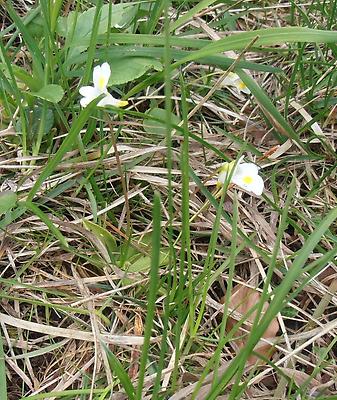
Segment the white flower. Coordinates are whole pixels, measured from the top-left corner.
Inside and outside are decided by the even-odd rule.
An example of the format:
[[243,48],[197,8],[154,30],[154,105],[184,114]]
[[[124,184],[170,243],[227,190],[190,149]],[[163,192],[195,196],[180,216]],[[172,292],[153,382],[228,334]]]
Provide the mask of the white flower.
[[229,163],[225,163],[221,168],[218,178],[218,184],[223,185],[226,179],[230,178],[230,183],[232,183],[248,192],[252,193],[258,196],[262,194],[264,187],[264,183],[262,178],[258,175],[259,167],[252,163],[242,163],[243,156],[238,161],[235,167],[235,160]]
[[237,74],[232,72],[229,72],[225,79],[222,81],[222,85],[225,86],[232,86],[236,88],[239,93],[242,92],[246,94],[250,94],[251,93],[247,86],[245,84]]
[[102,98],[97,105],[98,106],[102,107],[110,105],[117,107],[122,107],[127,105],[129,103],[127,101],[123,101],[116,99],[108,92],[107,87],[111,72],[109,64],[106,62],[101,65],[94,68],[93,75],[93,80],[94,86],[84,86],[79,89],[80,94],[84,96],[80,101],[81,106],[85,107],[93,100],[103,94],[106,96]]

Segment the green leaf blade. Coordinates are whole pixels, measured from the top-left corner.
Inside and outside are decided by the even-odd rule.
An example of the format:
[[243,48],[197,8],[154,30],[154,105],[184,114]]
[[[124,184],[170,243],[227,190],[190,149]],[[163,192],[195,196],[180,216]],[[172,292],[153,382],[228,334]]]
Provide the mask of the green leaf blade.
[[14,207],[17,201],[17,195],[15,192],[11,191],[7,191],[0,193],[0,215],[4,214],[8,211]]
[[48,84],[42,88],[37,92],[30,93],[34,96],[53,103],[57,103],[61,101],[64,95],[64,91],[62,87],[60,85],[54,84]]

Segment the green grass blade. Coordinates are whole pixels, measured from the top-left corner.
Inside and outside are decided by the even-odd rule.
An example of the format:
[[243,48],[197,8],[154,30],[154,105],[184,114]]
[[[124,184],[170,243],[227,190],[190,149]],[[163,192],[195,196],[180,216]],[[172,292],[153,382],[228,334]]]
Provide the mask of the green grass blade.
[[[155,29],[155,28],[162,13],[165,7],[166,0],[158,0],[151,4],[153,5],[152,6],[151,13],[150,13],[146,31],[148,33],[147,37],[154,37],[154,35],[151,35]],[[139,35],[134,35],[137,36]]]
[[92,66],[96,47],[96,43],[101,14],[103,4],[103,0],[98,0],[96,3],[96,9],[93,22],[92,30],[90,38],[90,43],[89,48],[87,54],[86,67],[85,72],[83,78],[83,85],[87,85],[88,81],[89,83],[90,76],[92,73]]
[[14,70],[13,70],[11,61],[8,56],[1,40],[0,42],[1,58],[5,65],[12,81],[10,83],[0,70],[0,76],[5,84],[8,82],[8,89],[12,92],[15,97],[17,105],[20,111],[20,118],[22,134],[22,150],[24,155],[27,155],[27,125],[26,116],[24,108],[22,104],[22,94],[18,87],[14,74]]
[[68,134],[57,151],[54,156],[47,164],[39,176],[34,185],[30,191],[27,200],[28,202],[32,200],[40,188],[43,183],[49,176],[53,172],[56,167],[61,161],[65,153],[73,148],[74,143],[75,145],[76,138],[80,133],[80,131],[90,117],[94,108],[95,108],[97,103],[100,101],[101,97],[99,97],[93,101],[85,108],[81,111],[78,117],[72,125],[70,130]]
[[4,352],[3,345],[2,335],[0,335],[0,398],[4,400],[7,400],[7,385],[6,380],[7,382],[6,375],[5,356]]
[[[95,51],[95,58],[102,60],[114,59],[116,57],[138,57],[136,56],[147,57],[162,58],[164,55],[164,49],[160,47],[151,47],[129,46],[127,47],[116,46],[97,50]],[[223,68],[228,68],[236,61],[222,55],[208,55],[200,58],[198,62],[205,64],[216,65]],[[260,64],[248,61],[239,61],[237,64],[237,68],[249,69],[258,71],[273,72],[278,73],[283,72],[279,68],[267,65]],[[177,61],[193,57],[194,52],[172,48],[171,51],[172,58]],[[87,53],[86,52],[68,59],[66,65],[69,66],[72,64],[80,64],[85,62],[87,58]],[[184,61],[179,64],[175,64],[173,69],[184,63]],[[153,76],[164,76],[160,72]],[[75,75],[80,75],[78,71]],[[75,72],[70,73],[74,76]],[[154,82],[159,79],[157,77]]]
[[282,28],[274,28],[260,29],[249,32],[242,32],[219,40],[208,45],[205,52],[208,56],[208,53],[213,54],[231,50],[243,50],[253,39],[258,38],[254,43],[254,49],[256,49],[260,46],[271,46],[284,43],[299,43],[297,42],[306,43],[335,43],[337,40],[337,32],[313,29],[302,27],[286,27]]
[[36,42],[27,29],[14,9],[11,1],[7,1],[7,10],[11,18],[21,33],[24,40],[28,48],[33,59],[35,64],[35,68],[37,69],[39,80],[43,81],[43,70],[42,66],[45,62],[44,58]]
[[73,389],[61,391],[51,391],[48,393],[40,393],[35,395],[25,396],[20,398],[19,400],[40,400],[47,399],[53,397],[53,398],[62,399],[66,398],[68,400],[74,399],[78,396],[82,394],[85,394],[90,395],[91,393],[96,394],[100,394],[106,391],[106,388],[102,389],[93,389],[89,388],[87,389]]
[[197,4],[185,13],[179,18],[175,21],[170,24],[169,31],[171,32],[173,31],[191,19],[202,10],[208,7],[216,1],[217,0],[203,0],[199,2],[197,2]]
[[[336,32],[297,27],[291,27],[289,28],[275,28],[261,29],[250,32],[239,32],[221,39],[215,42],[203,39],[192,39],[188,37],[180,37],[170,36],[170,46],[182,47],[198,49],[212,49],[211,54],[222,53],[223,51],[236,50],[243,50],[254,38],[259,37],[254,43],[254,47],[257,51],[259,46],[271,46],[284,43],[294,43],[298,42],[305,43],[311,42],[316,43],[336,43],[337,34]],[[121,44],[134,44],[164,46],[165,40],[165,35],[134,34],[130,33],[111,33],[109,37],[112,43]],[[97,38],[98,43],[102,44],[105,43],[105,35],[99,35]],[[89,43],[85,40],[77,42],[80,45],[85,45]]]
[[39,217],[42,222],[44,223],[60,242],[63,246],[67,248],[68,244],[66,240],[60,231],[52,222],[42,210],[33,203],[29,201],[25,201],[27,202],[20,202],[20,205],[22,205]]
[[108,361],[112,372],[114,372],[117,376],[127,395],[128,395],[128,399],[133,400],[135,397],[135,390],[129,377],[122,365],[118,359],[107,346],[106,344],[102,342],[102,345],[107,355]]
[[161,203],[159,194],[155,192],[153,206],[153,218],[152,247],[152,252],[150,276],[150,282],[147,303],[147,309],[144,333],[144,342],[142,348],[139,371],[138,382],[135,399],[140,400],[142,399],[142,392],[145,374],[149,351],[155,310],[155,305],[157,293],[159,286],[159,278],[158,274],[160,262],[161,232]]
[[[296,142],[301,148],[310,153],[305,143],[303,143],[294,130],[287,122],[272,103],[270,99],[267,95],[255,82],[250,76],[243,71],[237,69],[237,73],[250,90],[257,100],[262,107],[262,109],[267,115],[268,119],[273,118],[274,122],[274,126],[278,127],[278,131],[282,134],[281,138],[284,143],[286,140],[283,135],[286,135]],[[280,137],[279,135],[276,136]]]

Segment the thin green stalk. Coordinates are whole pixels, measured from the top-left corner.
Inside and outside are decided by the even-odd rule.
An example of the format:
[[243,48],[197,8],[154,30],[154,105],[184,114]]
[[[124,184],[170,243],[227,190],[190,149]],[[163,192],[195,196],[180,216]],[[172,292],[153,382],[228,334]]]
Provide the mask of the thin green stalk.
[[55,33],[57,25],[60,12],[63,4],[63,0],[53,0],[52,2],[51,0],[52,6],[49,8],[51,8],[50,25],[50,31]]
[[147,34],[151,37],[153,37],[152,33],[153,33],[157,24],[162,13],[165,8],[166,0],[158,0],[154,2],[153,2],[146,29]]
[[21,202],[22,205],[31,211],[37,216],[38,216],[43,223],[44,223],[60,242],[61,243],[63,247],[67,248],[68,244],[66,240],[58,228],[53,224],[45,213],[38,207],[33,203],[29,201],[25,201],[27,202]]
[[103,4],[103,0],[97,0],[96,3],[96,9],[93,24],[92,30],[90,38],[90,44],[88,49],[87,54],[86,66],[82,81],[83,85],[85,85],[89,82],[91,74],[92,74],[92,66],[94,58],[97,42],[97,38],[99,25],[101,17],[101,13]]
[[179,18],[170,24],[169,31],[171,32],[173,31],[191,19],[202,10],[208,7],[216,1],[217,0],[201,0],[193,7]]
[[81,130],[89,118],[92,112],[96,105],[100,100],[102,95],[94,100],[85,108],[81,111],[78,117],[72,125],[70,130],[68,134],[57,151],[54,156],[47,164],[37,179],[34,185],[30,191],[27,198],[28,202],[32,200],[40,188],[43,183],[49,176],[53,172],[56,167],[61,161],[63,157],[66,152],[71,150],[75,141]]
[[286,140],[285,134],[287,136],[297,143],[299,147],[306,151],[309,155],[311,152],[307,145],[301,140],[295,131],[287,121],[286,121],[273,104],[267,95],[256,83],[248,74],[241,70],[236,70],[237,73],[244,83],[245,83],[262,107],[263,112],[268,112],[267,117],[272,117],[276,124],[278,129],[282,134],[281,135],[275,131],[275,135],[279,140],[281,142],[285,142]]
[[238,203],[236,193],[234,193],[233,204],[233,215],[231,231],[231,244],[229,264],[229,268],[227,284],[225,296],[224,300],[224,304],[223,315],[220,327],[219,332],[220,341],[215,352],[214,357],[214,372],[213,387],[218,384],[218,369],[220,365],[221,355],[227,338],[225,333],[227,322],[230,300],[232,294],[233,282],[235,274],[236,258],[237,250],[238,228]]
[[20,17],[19,17],[14,9],[11,1],[6,1],[7,6],[6,9],[10,17],[13,21],[18,29],[21,33],[24,40],[29,50],[34,63],[35,68],[37,72],[39,80],[43,80],[43,65],[45,64],[45,60],[34,38],[32,37],[27,28],[23,23]]
[[[168,347],[167,343],[169,331],[169,323],[171,307],[170,306],[170,296],[166,295],[164,302],[164,310],[162,320],[163,326],[161,338],[160,352],[159,359],[157,367],[157,373],[153,387],[151,400],[157,400],[160,389],[162,376],[162,372],[164,368],[165,364],[165,360],[167,356],[167,351]],[[167,288],[170,288],[172,284],[171,274],[168,274],[167,279]]]
[[179,282],[176,288],[175,301],[177,316],[177,320],[175,326],[175,339],[174,343],[175,349],[175,358],[174,369],[172,373],[172,387],[175,387],[179,373],[179,361],[182,347],[181,338],[181,333],[183,324],[186,317],[186,309],[184,288],[188,280],[188,299],[190,324],[193,324],[193,287],[192,270],[190,234],[190,220],[189,215],[190,211],[189,202],[189,145],[188,122],[188,114],[184,81],[182,76],[180,76],[182,99],[181,103],[184,135],[184,139],[182,143],[181,152],[180,167],[182,174],[182,225],[181,232],[173,245],[180,243],[181,250],[180,251]]
[[3,343],[2,336],[0,333],[0,398],[4,400],[7,400],[7,380],[6,375],[5,356],[3,347]]
[[[191,327],[191,336],[190,340],[194,339],[197,333],[202,320],[202,319],[206,304],[206,299],[210,286],[211,277],[212,273],[212,268],[214,264],[214,258],[216,246],[218,238],[223,206],[225,198],[226,192],[225,190],[222,190],[218,209],[217,209],[215,221],[214,221],[211,235],[210,240],[208,245],[207,256],[203,267],[204,271],[207,271],[206,278],[203,283],[202,294],[203,295],[199,296],[195,296],[194,305],[194,311],[200,304],[200,308],[198,314],[194,323]],[[194,312],[193,313],[193,317],[195,317]],[[201,303],[200,300],[200,296],[201,298]]]
[[159,284],[159,274],[158,276],[160,261],[161,233],[161,203],[159,194],[155,192],[154,196],[152,220],[153,220],[152,245],[151,270],[150,271],[150,282],[147,300],[147,309],[144,333],[144,341],[141,354],[138,381],[135,398],[137,400],[142,400],[142,393],[146,368],[149,353],[150,343],[155,312],[155,305]]
[[106,388],[102,389],[75,389],[60,391],[52,391],[48,393],[40,393],[40,394],[21,397],[19,400],[38,400],[47,399],[51,397],[58,398],[62,399],[61,398],[67,397],[73,399],[82,394],[90,394],[91,392],[95,394],[99,394],[106,391]]

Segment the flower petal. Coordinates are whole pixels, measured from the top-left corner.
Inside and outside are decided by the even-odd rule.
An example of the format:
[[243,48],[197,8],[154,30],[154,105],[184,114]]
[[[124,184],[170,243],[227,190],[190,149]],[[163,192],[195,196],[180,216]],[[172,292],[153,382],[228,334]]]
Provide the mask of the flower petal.
[[247,175],[257,175],[259,171],[260,168],[255,164],[253,163],[241,163],[239,164],[238,164],[234,175],[242,175],[240,174]]
[[251,94],[251,92],[248,87],[244,84],[244,86],[245,87],[241,88],[241,92],[245,93],[246,94]]
[[109,79],[111,74],[111,70],[110,65],[106,62],[101,65],[101,73],[107,78],[107,82]]
[[[243,155],[238,159],[240,160],[232,160],[234,161],[224,163],[220,169],[218,179],[218,183],[223,185],[227,178],[227,175],[231,175],[231,179],[236,173],[238,168],[244,157]],[[234,171],[233,169],[234,167]]]
[[246,94],[250,94],[251,93],[250,91],[244,82],[239,78],[235,83],[234,85],[239,92],[242,92]]
[[102,93],[106,92],[107,90],[107,86],[110,76],[111,72],[109,64],[105,62],[101,66],[97,66],[94,68],[93,75],[93,79],[94,87],[100,91]]
[[222,85],[227,86],[234,86],[237,90],[238,92],[242,92],[246,94],[250,94],[251,93],[250,91],[245,84],[241,79],[236,73],[230,72],[227,76],[222,82]]
[[255,174],[252,169],[250,172],[246,170],[246,173],[235,174],[232,179],[232,183],[233,183],[239,187],[249,192],[253,193],[257,195],[261,195],[263,191],[264,187],[264,183],[262,178],[257,174]]
[[258,196],[262,195],[264,188],[264,182],[261,176],[257,175],[255,179],[254,185],[252,185],[250,190],[256,195]]
[[84,108],[94,99],[89,97],[88,97],[84,97],[80,99],[80,105]]
[[224,184],[228,175],[228,171],[224,170],[220,171],[220,172],[218,176],[218,183],[222,185],[223,184]]
[[222,82],[222,85],[228,85],[235,86],[235,82],[240,79],[238,75],[232,72],[229,72],[228,74]]
[[224,164],[220,170],[218,177],[218,185],[223,185],[230,174],[231,174],[231,183],[232,183],[244,190],[259,196],[262,194],[264,187],[264,183],[262,178],[258,175],[259,167],[253,163],[242,163],[244,156],[241,156],[239,160]]
[[116,99],[109,93],[107,93],[105,97],[98,103],[98,106],[102,107],[112,105],[112,106],[119,107],[125,106],[129,103],[127,101],[123,101]]
[[91,86],[84,86],[80,88],[79,91],[80,94],[85,97],[90,97],[94,98],[98,96],[99,94],[99,93],[95,87]]
[[[262,178],[258,175],[257,175],[253,177],[249,176],[250,177],[246,176],[245,177],[241,176],[239,180],[237,176],[233,181],[234,185],[235,184],[242,189],[249,192],[259,196],[262,194],[264,187],[264,183]],[[248,178],[250,178],[250,180],[244,180]]]
[[117,104],[117,107],[124,107],[128,105],[128,101],[119,100]]

